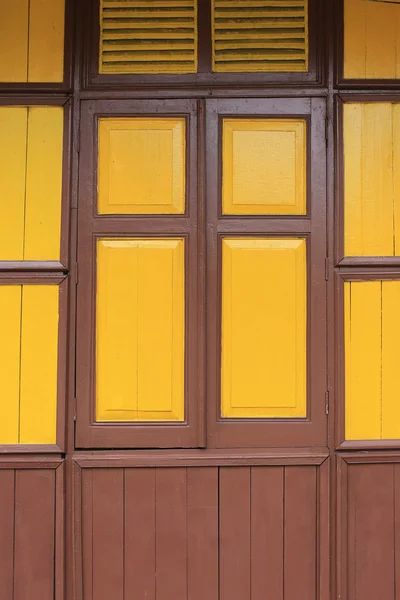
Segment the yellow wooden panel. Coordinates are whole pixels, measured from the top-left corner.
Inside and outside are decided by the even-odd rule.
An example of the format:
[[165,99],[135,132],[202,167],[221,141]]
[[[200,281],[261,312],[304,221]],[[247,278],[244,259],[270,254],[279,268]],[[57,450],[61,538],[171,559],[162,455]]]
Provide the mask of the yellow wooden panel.
[[22,292],[21,355],[20,411],[20,444],[56,444],[57,373],[58,353],[59,289],[57,285],[24,285]]
[[10,2],[3,0],[0,3],[0,22],[1,26],[0,45],[0,82],[27,82],[28,42],[28,0],[13,0]]
[[0,444],[17,444],[19,440],[19,398],[20,376],[20,347],[21,307],[21,286],[0,285],[0,329],[1,333],[0,354]]
[[30,107],[29,112],[27,168],[26,196],[25,239],[24,260],[59,260],[60,252],[62,181],[63,133],[63,107]]
[[29,45],[29,59],[28,82],[62,82],[64,70],[64,24],[65,0],[30,0]]
[[399,246],[398,235],[399,225],[394,217],[400,212],[400,196],[398,168],[400,156],[400,132],[396,127],[399,122],[399,104],[384,103],[345,103],[344,108],[344,218],[345,256],[392,256],[398,253]]
[[224,214],[306,214],[306,121],[296,119],[250,119],[223,119],[223,157],[222,209]]
[[400,281],[384,281],[382,284],[382,439],[400,439],[400,404],[399,400],[400,396],[400,345]]
[[158,239],[103,239],[98,241],[97,272],[96,381],[97,421],[184,421],[184,415],[184,254],[184,239]]
[[99,120],[99,160],[98,205],[99,214],[183,214],[185,209],[185,118],[104,118]]
[[307,318],[306,295],[306,240],[286,238],[224,238],[222,249],[222,408],[222,416],[227,418],[306,417],[306,338]]
[[345,435],[347,440],[380,439],[382,435],[381,400],[381,342],[382,330],[381,326],[382,292],[382,285],[380,281],[371,281],[367,282],[345,282],[345,379],[346,383],[345,408]]
[[28,110],[24,107],[0,107],[0,163],[1,167],[0,186],[0,260],[23,260],[24,240],[25,196],[26,166],[27,140]]
[[370,2],[363,0],[344,0],[344,77],[352,79],[393,79],[400,77],[400,5],[384,2]]

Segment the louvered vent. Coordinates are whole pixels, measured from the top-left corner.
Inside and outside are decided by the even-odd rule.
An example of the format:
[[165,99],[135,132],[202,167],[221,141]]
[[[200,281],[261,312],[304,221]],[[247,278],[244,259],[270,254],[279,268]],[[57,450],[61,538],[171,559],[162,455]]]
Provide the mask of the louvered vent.
[[100,73],[192,73],[197,71],[197,0],[101,0],[100,7]]
[[308,71],[308,0],[213,0],[213,71],[218,72],[231,72]]

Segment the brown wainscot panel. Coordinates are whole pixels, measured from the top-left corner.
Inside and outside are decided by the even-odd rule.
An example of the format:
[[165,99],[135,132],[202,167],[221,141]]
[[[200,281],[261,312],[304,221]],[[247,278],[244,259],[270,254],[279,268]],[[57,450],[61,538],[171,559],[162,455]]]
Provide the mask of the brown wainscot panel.
[[134,598],[152,600],[254,600],[268,597],[274,600],[325,599],[328,589],[328,462],[323,454],[284,458],[259,452],[251,458],[240,453],[207,452],[165,453],[143,451],[133,455],[101,455],[75,458],[76,493],[75,500],[77,589],[84,592],[80,600],[96,600]]
[[400,583],[400,564],[398,558],[400,550],[400,453],[368,452],[366,453],[343,454],[338,459],[338,596],[343,600],[397,600]]
[[64,600],[63,500],[64,488],[63,462],[56,458],[46,458],[42,456],[40,462],[33,458],[4,458],[0,463],[0,597],[5,600]]

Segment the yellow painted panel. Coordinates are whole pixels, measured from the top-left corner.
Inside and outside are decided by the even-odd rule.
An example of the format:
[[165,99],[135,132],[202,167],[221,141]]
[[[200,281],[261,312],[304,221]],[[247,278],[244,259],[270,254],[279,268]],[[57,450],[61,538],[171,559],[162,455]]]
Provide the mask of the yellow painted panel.
[[223,119],[223,157],[222,209],[224,214],[306,214],[306,121],[296,119],[250,119]]
[[22,290],[21,357],[20,420],[20,444],[56,444],[57,373],[58,353],[59,289],[57,285],[25,285]]
[[20,342],[21,312],[21,286],[0,285],[0,329],[1,333],[0,354],[0,444],[17,444],[19,440],[19,398],[20,376]]
[[97,421],[184,421],[184,332],[185,328],[184,287],[184,239],[130,239],[103,239],[98,241],[97,272],[96,381]]
[[0,81],[13,83],[18,82],[27,82],[28,37],[28,29],[29,25],[28,12],[28,0],[13,0],[10,2],[3,0],[0,3],[0,22],[1,26],[0,45]]
[[352,79],[394,79],[400,77],[400,5],[386,2],[370,2],[363,0],[344,0],[344,77]]
[[62,82],[64,69],[64,26],[65,0],[30,0],[29,46],[29,59],[28,82]]
[[183,214],[185,209],[185,118],[134,118],[103,118],[99,120],[99,156],[98,209],[101,214]]
[[28,109],[24,107],[0,107],[0,209],[0,260],[22,260],[24,248],[25,191],[27,142]]
[[384,281],[382,284],[382,439],[400,439],[400,349],[400,281]]
[[60,255],[61,213],[62,185],[63,133],[63,107],[30,107],[29,114],[26,194],[25,240],[24,260],[58,260]]
[[399,253],[399,223],[395,220],[400,211],[399,161],[400,157],[400,131],[397,127],[400,119],[399,104],[384,103],[345,103],[344,108],[344,239],[346,256],[392,256]]
[[306,276],[306,240],[290,238],[224,238],[222,249],[222,401],[221,414],[226,418],[306,417],[306,331],[307,327]]

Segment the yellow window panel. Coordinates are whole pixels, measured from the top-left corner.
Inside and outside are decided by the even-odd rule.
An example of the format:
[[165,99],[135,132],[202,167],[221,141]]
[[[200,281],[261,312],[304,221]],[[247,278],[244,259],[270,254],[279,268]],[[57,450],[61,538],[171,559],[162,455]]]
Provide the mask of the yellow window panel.
[[185,210],[185,118],[104,118],[99,120],[99,168],[98,191],[98,209],[100,214],[182,214]]
[[0,325],[2,333],[2,342],[0,348],[0,394],[4,401],[0,404],[0,444],[56,444],[57,372],[58,352],[59,288],[55,285],[0,285]]
[[223,119],[223,157],[222,209],[224,214],[306,214],[306,124],[305,120],[289,119]]
[[306,274],[306,240],[287,238],[224,238],[222,249],[222,400],[221,413],[224,418],[283,418],[306,417],[306,331],[307,327]]
[[213,67],[213,72],[308,72],[308,0],[265,0],[261,2],[250,0],[212,0]]
[[184,421],[184,415],[185,308],[184,289],[184,239],[103,239],[98,241],[97,272],[96,379],[97,421]]
[[365,0],[344,0],[344,77],[350,79],[394,79],[400,77],[400,4],[391,2],[369,2]]
[[100,73],[162,74],[195,73],[197,69],[197,0],[124,0],[120,2],[113,0],[100,0],[100,60],[99,67]]
[[400,281],[371,281],[367,282],[345,282],[345,406],[346,440],[395,439],[400,438],[400,413],[399,398],[400,380],[398,343],[400,332]]
[[0,180],[0,213],[3,217],[0,221],[0,260],[18,261],[23,260],[59,260],[60,252],[63,138],[63,107],[16,107],[6,106],[0,108],[0,162],[2,169]]
[[13,83],[17,82],[26,83],[42,82],[51,83],[63,82],[64,60],[64,38],[65,0],[12,0],[12,2],[0,2],[0,22],[2,26],[2,34],[0,38],[0,81]]

